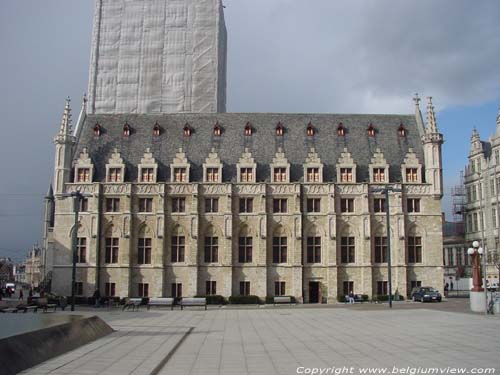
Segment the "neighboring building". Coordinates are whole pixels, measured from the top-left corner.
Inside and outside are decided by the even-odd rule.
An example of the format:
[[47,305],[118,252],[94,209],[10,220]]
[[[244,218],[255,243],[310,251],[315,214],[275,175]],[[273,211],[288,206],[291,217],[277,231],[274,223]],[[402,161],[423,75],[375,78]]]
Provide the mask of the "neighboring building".
[[[387,234],[384,196],[374,190],[388,185],[402,191],[390,193],[393,290],[404,296],[417,284],[441,285],[443,279],[441,198],[442,188],[441,136],[437,127],[433,105],[429,98],[426,127],[416,97],[414,115],[376,115],[225,113],[154,113],[136,114],[129,110],[119,113],[89,110],[85,100],[74,132],[70,126],[70,104],[66,103],[60,130],[55,139],[56,149],[53,195],[46,198],[47,271],[53,270],[52,291],[68,295],[71,290],[71,235],[77,229],[77,294],[91,295],[97,285],[104,295],[133,296],[256,295],[260,296],[291,295],[304,302],[332,302],[351,291],[371,296],[387,294]],[[78,228],[74,227],[73,201],[67,194],[78,190],[86,196],[79,204]],[[211,10],[213,19],[223,20],[219,1],[205,1],[219,5]],[[220,66],[206,78],[216,83],[219,72],[225,72],[225,66]],[[91,68],[91,91],[94,71],[100,69],[93,60]],[[106,19],[96,16],[101,28],[108,27]],[[215,45],[225,44],[225,38],[218,34]],[[135,101],[134,92],[127,92],[125,100]],[[212,97],[213,108],[218,107],[218,99]],[[188,0],[174,4],[192,4]],[[98,1],[104,6],[111,1]]]
[[0,258],[0,287],[4,287],[6,283],[13,282],[14,280],[14,264],[11,258],[6,257],[8,258]]
[[41,257],[43,252],[37,246],[33,246],[33,248],[29,251],[27,256],[25,260],[25,282],[32,287],[38,287],[42,279],[42,261]]
[[481,141],[479,134],[474,127],[471,139],[471,147],[469,155],[469,163],[465,169],[465,184],[467,200],[466,209],[466,240],[469,245],[475,240],[483,241],[483,246],[487,251],[487,265],[486,274],[491,283],[498,285],[500,266],[500,250],[499,239],[500,235],[499,220],[500,194],[500,110],[498,112],[496,133],[486,141]]
[[15,283],[21,285],[25,285],[26,283],[26,275],[25,271],[26,267],[25,264],[19,264],[15,266],[14,280],[15,278]]
[[[450,290],[469,290],[470,279],[471,275],[470,258],[467,252],[468,247],[465,238],[465,234],[464,227],[462,222],[447,222],[445,221],[443,225],[443,254],[444,276],[443,285],[448,282]],[[441,288],[441,286],[436,287]]]

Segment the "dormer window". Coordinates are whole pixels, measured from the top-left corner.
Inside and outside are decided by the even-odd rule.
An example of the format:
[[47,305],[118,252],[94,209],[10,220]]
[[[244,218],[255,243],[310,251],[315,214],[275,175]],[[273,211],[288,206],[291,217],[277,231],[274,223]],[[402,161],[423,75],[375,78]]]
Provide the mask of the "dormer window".
[[385,172],[385,168],[373,168],[373,182],[385,182],[386,180]]
[[406,130],[403,124],[401,123],[398,129],[398,135],[401,137],[406,137]]
[[79,168],[77,174],[77,182],[90,182],[90,168]]
[[219,182],[219,168],[207,168],[206,173],[206,181],[209,182]]
[[122,178],[122,168],[109,168],[108,175],[108,182],[121,182]]
[[374,137],[375,135],[375,128],[370,122],[370,125],[369,125],[367,130],[369,138],[370,137]]
[[155,182],[155,172],[154,168],[141,168],[141,182]]
[[309,122],[309,124],[307,126],[306,132],[307,136],[314,136],[315,132],[315,130],[311,122]]
[[353,182],[353,168],[340,168],[340,182],[346,183],[349,182]]
[[93,130],[94,132],[94,136],[99,137],[101,134],[101,126],[97,123],[96,123]]
[[174,182],[187,182],[187,173],[186,168],[174,168]]
[[406,182],[411,183],[413,182],[414,183],[418,182],[418,168],[406,168]]
[[343,124],[344,123],[339,123],[337,130],[337,135],[340,136],[345,136],[345,128]]
[[274,182],[287,182],[286,174],[286,170],[288,170],[284,167],[278,167],[273,169],[275,170],[273,171],[274,175]]
[[219,126],[218,122],[217,122],[214,127],[214,132],[213,130],[214,136],[221,136],[222,131],[220,126]]
[[126,123],[123,128],[123,136],[125,137],[129,137],[131,132],[130,126]]
[[283,136],[284,132],[284,128],[281,123],[282,122],[279,122],[276,127],[276,135],[279,136]]
[[241,182],[245,183],[248,182],[253,182],[253,168],[240,168],[240,178]]
[[251,127],[250,123],[247,123],[245,127],[244,132],[245,136],[251,136],[253,132],[252,125]]
[[312,168],[307,168],[306,181],[309,182],[321,182],[320,177],[320,168],[314,167]]
[[183,130],[183,133],[185,137],[190,137],[192,132],[192,130],[188,124],[186,124]]
[[158,123],[156,123],[153,129],[153,135],[156,136],[160,136],[161,132],[161,131],[160,127]]

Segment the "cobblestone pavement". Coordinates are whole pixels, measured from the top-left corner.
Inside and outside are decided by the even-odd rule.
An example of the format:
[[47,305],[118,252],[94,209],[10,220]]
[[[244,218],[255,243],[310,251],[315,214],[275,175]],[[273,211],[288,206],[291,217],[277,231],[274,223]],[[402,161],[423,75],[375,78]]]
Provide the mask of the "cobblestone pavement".
[[[131,312],[96,310],[82,313],[99,315],[117,331],[113,334],[26,371],[27,374],[203,374],[207,375],[264,374],[288,374],[307,373],[314,368],[329,369],[330,373],[360,373],[363,368],[404,369],[408,372],[433,368],[448,370],[455,368],[495,368],[498,374],[500,370],[500,318],[446,311],[445,304],[424,305],[408,303],[389,310],[386,305],[346,306],[339,308],[309,308],[291,307],[236,309],[229,308],[202,310],[194,308],[182,311],[158,310]],[[462,311],[464,302],[456,301],[448,304],[448,309]]]

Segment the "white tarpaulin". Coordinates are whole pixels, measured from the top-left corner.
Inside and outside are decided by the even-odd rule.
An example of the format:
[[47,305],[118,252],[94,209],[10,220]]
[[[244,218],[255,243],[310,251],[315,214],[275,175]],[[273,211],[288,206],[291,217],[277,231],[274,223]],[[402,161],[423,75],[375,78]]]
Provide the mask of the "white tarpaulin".
[[93,30],[91,64],[90,68],[88,113],[164,113],[187,112],[225,112],[226,102],[226,50],[227,38],[221,0],[96,0]]

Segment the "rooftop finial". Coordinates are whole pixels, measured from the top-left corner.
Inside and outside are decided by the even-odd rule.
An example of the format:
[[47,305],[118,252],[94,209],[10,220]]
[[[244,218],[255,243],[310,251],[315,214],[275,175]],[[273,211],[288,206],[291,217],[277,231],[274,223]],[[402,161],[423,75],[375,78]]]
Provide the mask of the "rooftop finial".
[[416,106],[419,107],[419,104],[421,100],[421,98],[420,98],[418,93],[415,93],[415,95],[413,99],[415,103]]
[[434,108],[432,101],[432,97],[428,97],[427,112],[427,127],[426,129],[427,133],[438,133],[438,132],[435,115]]
[[62,118],[60,130],[60,135],[69,135],[71,131],[71,114],[70,101],[71,101],[69,97],[67,97],[65,106]]

